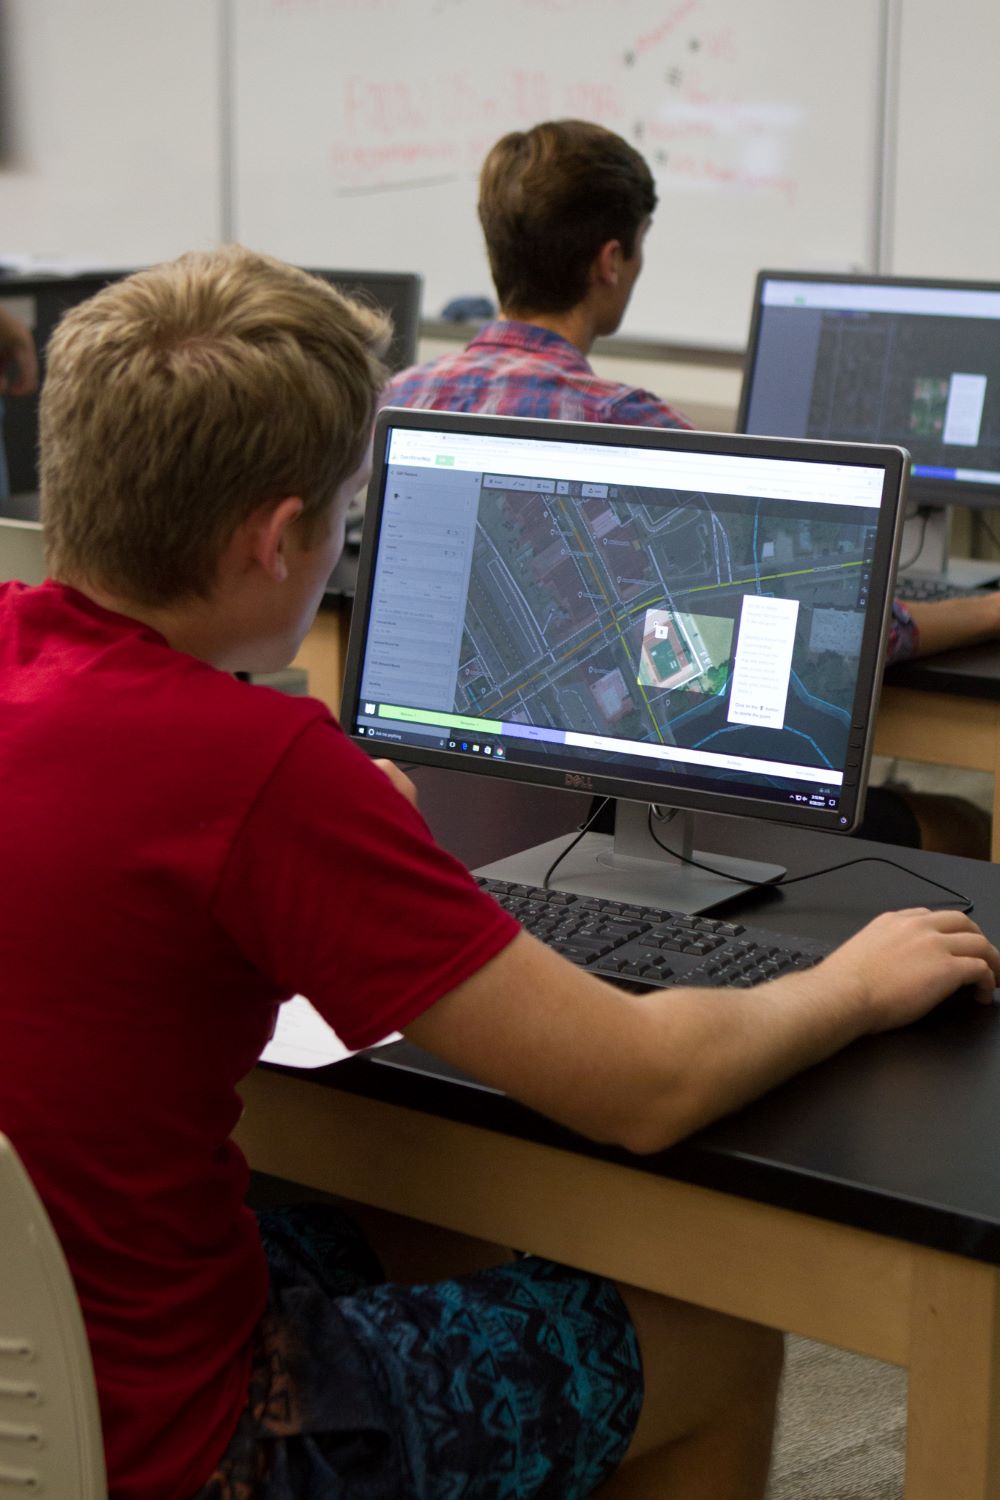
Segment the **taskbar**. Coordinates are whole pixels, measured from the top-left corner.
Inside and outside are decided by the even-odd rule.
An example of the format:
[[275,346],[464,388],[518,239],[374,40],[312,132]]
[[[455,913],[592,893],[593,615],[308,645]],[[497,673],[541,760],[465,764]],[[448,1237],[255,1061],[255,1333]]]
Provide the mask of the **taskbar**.
[[735,774],[731,768],[701,767],[697,770],[676,764],[671,775],[641,755],[616,752],[612,763],[597,750],[581,748],[568,752],[564,742],[506,740],[483,734],[443,734],[437,727],[378,723],[359,718],[354,732],[368,742],[444,752],[459,758],[469,758],[497,765],[606,776],[619,779],[635,779],[661,786],[665,800],[673,787],[808,808],[834,818],[841,806],[842,776],[837,772],[837,784],[802,776],[809,768],[798,768],[795,780],[782,775],[777,762],[771,771],[743,771]]

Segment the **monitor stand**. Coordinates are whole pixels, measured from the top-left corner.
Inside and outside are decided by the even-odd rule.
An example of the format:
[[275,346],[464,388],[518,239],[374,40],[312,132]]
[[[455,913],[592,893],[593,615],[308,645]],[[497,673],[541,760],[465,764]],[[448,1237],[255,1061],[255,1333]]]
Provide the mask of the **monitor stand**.
[[[705,912],[760,884],[773,884],[785,874],[785,867],[694,849],[694,815],[618,800],[614,835],[588,834],[560,861],[551,878],[551,887],[581,895],[611,899],[688,913]],[[538,885],[568,840],[565,836],[481,868],[477,874]],[[651,837],[650,821],[665,845],[710,868],[705,870],[683,863]]]

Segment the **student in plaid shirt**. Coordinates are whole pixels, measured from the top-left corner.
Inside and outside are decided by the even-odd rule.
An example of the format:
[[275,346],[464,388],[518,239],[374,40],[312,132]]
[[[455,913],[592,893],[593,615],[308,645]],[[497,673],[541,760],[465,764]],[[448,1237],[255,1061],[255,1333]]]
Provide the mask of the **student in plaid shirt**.
[[[593,123],[564,119],[503,136],[488,154],[480,176],[479,212],[500,307],[500,318],[485,325],[465,349],[399,373],[390,384],[386,400],[391,405],[687,429],[693,425],[673,407],[646,390],[597,376],[587,359],[595,340],[618,329],[643,262],[644,245],[656,203],[655,183],[643,157],[621,137]],[[888,663],[1000,636],[1000,592],[975,597],[908,604],[894,600],[887,654]],[[870,811],[883,802],[885,815],[862,831],[885,840],[989,857],[987,829],[974,808],[956,799],[870,795]],[[956,826],[967,825],[956,844]]]

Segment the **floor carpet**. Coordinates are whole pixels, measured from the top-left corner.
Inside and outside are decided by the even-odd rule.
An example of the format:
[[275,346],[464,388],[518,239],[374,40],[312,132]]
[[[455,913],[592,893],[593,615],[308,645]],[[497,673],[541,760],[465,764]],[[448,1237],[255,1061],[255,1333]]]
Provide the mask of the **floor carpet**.
[[903,1370],[792,1336],[787,1341],[786,1370],[779,1414],[779,1425],[768,1500],[900,1500],[903,1490],[906,1406],[906,1376]]

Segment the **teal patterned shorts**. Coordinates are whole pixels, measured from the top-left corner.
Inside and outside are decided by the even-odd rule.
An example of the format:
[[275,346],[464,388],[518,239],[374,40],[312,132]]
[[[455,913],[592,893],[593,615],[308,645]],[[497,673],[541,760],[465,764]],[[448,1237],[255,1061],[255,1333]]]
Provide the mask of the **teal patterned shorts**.
[[258,1215],[271,1270],[271,1302],[259,1329],[249,1402],[227,1452],[195,1500],[405,1500],[572,1500],[587,1495],[614,1470],[628,1447],[642,1403],[642,1375],[637,1341],[622,1300],[611,1282],[533,1257],[431,1286],[386,1285],[372,1251],[348,1217],[325,1205],[304,1205]]

